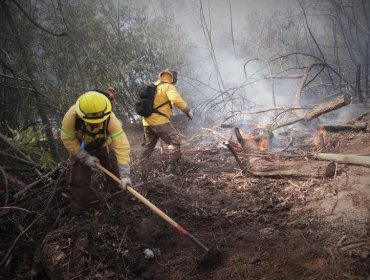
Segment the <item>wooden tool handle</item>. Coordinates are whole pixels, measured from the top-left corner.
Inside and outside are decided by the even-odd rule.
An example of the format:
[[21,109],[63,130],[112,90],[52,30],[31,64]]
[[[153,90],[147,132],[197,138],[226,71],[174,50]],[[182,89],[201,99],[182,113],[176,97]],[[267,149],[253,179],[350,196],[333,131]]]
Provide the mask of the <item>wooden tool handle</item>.
[[[210,250],[201,242],[185,229],[179,224],[177,223],[173,220],[166,214],[139,193],[130,186],[127,186],[127,191],[134,195],[137,199],[143,203],[155,213],[181,233],[189,238],[197,244],[207,252]],[[121,180],[109,171],[103,167],[100,163],[97,162],[96,165],[101,171],[105,173],[113,179],[118,183],[121,184]]]
[[[127,191],[134,195],[137,199],[143,203],[162,218],[164,220],[175,228],[179,225],[167,215],[143,196],[135,190],[130,186],[127,186]],[[121,180],[108,170],[101,165],[100,163],[96,163],[97,167],[103,172],[109,176],[113,179],[119,184],[121,184]]]

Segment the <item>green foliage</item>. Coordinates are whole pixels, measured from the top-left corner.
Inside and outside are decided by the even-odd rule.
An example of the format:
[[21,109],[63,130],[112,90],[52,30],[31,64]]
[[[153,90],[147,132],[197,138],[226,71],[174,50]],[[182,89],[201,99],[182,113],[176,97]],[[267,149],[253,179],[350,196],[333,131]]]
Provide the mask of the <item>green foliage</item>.
[[277,117],[272,116],[270,119],[270,121],[265,127],[265,128],[267,135],[267,136],[270,141],[273,137],[274,136],[273,131],[276,127],[278,123],[278,121]]
[[55,166],[55,162],[49,152],[44,150],[41,146],[41,142],[45,141],[42,131],[45,129],[45,125],[34,130],[31,126],[23,130],[15,130],[9,129],[13,135],[13,144],[20,150],[31,157],[37,164],[43,168],[49,169]]

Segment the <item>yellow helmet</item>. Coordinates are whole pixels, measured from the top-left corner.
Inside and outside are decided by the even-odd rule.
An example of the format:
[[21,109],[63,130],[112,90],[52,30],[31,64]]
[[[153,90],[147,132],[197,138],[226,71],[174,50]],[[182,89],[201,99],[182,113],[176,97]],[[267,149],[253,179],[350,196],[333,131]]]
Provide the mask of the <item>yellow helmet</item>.
[[102,122],[108,118],[111,113],[112,108],[111,103],[108,98],[104,95],[98,92],[94,91],[88,91],[79,97],[76,103],[76,111],[79,117],[85,121],[91,123],[97,123]]
[[163,82],[169,83],[173,83],[173,84],[177,83],[177,71],[169,69],[165,69],[159,73],[159,79]]

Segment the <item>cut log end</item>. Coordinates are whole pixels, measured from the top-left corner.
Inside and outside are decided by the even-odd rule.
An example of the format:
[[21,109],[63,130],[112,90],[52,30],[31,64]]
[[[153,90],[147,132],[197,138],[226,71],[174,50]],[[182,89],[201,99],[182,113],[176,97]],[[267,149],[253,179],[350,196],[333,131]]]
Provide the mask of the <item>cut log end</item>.
[[345,94],[343,97],[343,101],[345,105],[346,105],[350,104],[352,100],[352,96],[349,94]]

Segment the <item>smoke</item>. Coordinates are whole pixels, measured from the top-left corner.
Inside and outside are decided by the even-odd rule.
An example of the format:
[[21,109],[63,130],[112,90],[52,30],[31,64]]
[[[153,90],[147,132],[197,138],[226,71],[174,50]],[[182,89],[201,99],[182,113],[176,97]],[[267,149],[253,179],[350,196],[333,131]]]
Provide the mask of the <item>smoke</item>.
[[[155,9],[155,16],[162,14],[174,14],[174,22],[186,35],[189,46],[188,50],[191,60],[186,71],[182,70],[179,75],[178,89],[194,110],[195,120],[188,122],[189,128],[198,131],[202,127],[210,127],[215,130],[219,129],[221,125],[230,124],[240,127],[247,131],[251,131],[253,126],[257,123],[264,127],[276,122],[277,116],[282,124],[297,112],[302,114],[302,111],[293,111],[280,115],[284,108],[292,107],[299,78],[283,79],[271,79],[270,76],[277,76],[280,70],[290,69],[290,65],[281,60],[273,65],[268,65],[266,60],[278,54],[284,54],[297,50],[300,46],[294,45],[295,40],[299,39],[301,28],[292,18],[297,15],[287,16],[288,10],[300,10],[297,0],[292,0],[239,0],[183,1],[164,0],[160,1],[151,1],[150,9]],[[350,110],[349,105],[301,126],[300,130],[307,129],[315,130],[318,122],[331,123],[349,119],[359,114],[357,110]],[[302,101],[308,104],[318,100],[317,87],[311,90],[306,88],[308,94],[302,95]],[[318,34],[326,36],[326,32],[317,21],[313,26],[319,28]],[[198,141],[204,143],[219,141],[217,138],[206,137]],[[292,74],[298,76],[300,70],[285,71],[282,76]],[[232,132],[223,129],[224,134]],[[273,141],[280,141],[276,135]],[[276,110],[267,110],[275,107],[279,108]],[[282,143],[275,142],[278,147]],[[301,42],[307,42],[305,37]],[[259,39],[264,43],[259,45]]]
[[267,17],[276,10],[285,10],[297,4],[295,0],[262,0],[258,1],[246,0],[233,0],[227,1],[221,0],[203,1],[196,0],[188,1],[152,0],[147,6],[148,14],[153,17],[173,15],[174,24],[178,26],[186,35],[189,46],[190,62],[187,72],[180,72],[177,87],[184,97],[195,111],[196,119],[196,127],[204,125],[213,125],[225,122],[246,121],[258,117],[259,121],[266,122],[271,118],[272,114],[254,115],[243,114],[252,110],[256,110],[291,104],[296,81],[276,81],[272,82],[269,78],[270,73],[265,61],[254,61],[245,66],[248,59],[255,58],[253,54],[245,54],[244,45],[249,43],[244,38],[254,38],[246,33],[255,31],[247,28],[247,17],[252,11],[259,14],[261,18]]

